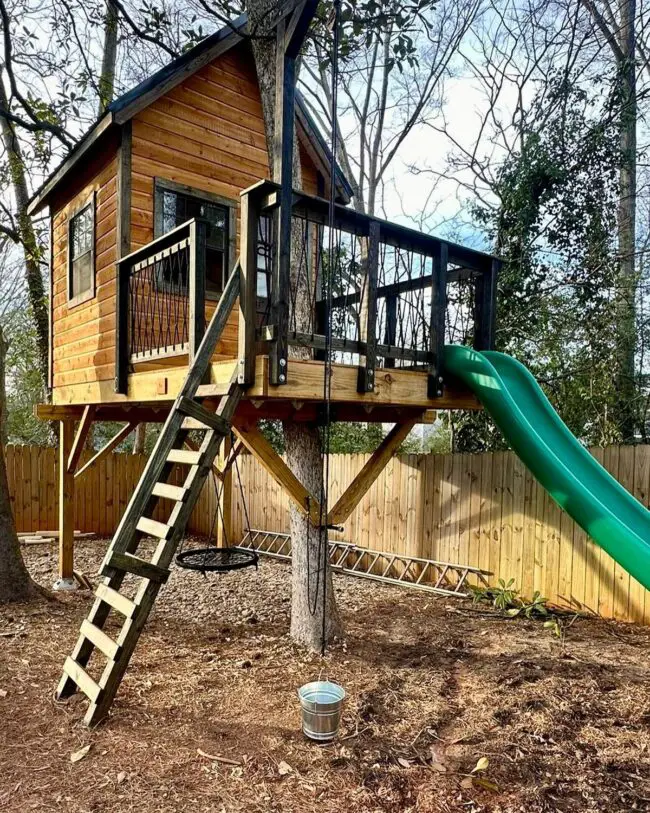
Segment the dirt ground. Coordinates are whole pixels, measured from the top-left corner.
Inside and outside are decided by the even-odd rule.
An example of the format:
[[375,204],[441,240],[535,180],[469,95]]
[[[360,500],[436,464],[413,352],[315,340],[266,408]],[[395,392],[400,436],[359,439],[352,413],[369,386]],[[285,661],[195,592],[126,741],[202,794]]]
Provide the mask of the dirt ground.
[[[295,649],[287,635],[290,597],[287,565],[265,559],[259,568],[208,578],[175,569],[141,639],[108,721],[91,731],[81,725],[85,701],[78,696],[57,705],[51,696],[91,600],[88,591],[58,596],[54,601],[0,608],[0,811],[206,811],[469,811],[650,811],[650,629],[588,619],[576,619],[561,642],[539,623],[495,617],[465,601],[377,585],[348,577],[335,577],[335,586],[347,633],[346,641],[332,649],[324,661]],[[296,689],[321,673],[341,683],[348,692],[339,740],[328,746],[313,745],[302,737]],[[24,548],[31,572],[44,586],[52,584],[56,557],[46,545]],[[77,544],[77,568],[95,573],[106,543],[90,541]],[[87,755],[73,763],[71,755],[90,745]],[[479,760],[488,767],[472,773]]]

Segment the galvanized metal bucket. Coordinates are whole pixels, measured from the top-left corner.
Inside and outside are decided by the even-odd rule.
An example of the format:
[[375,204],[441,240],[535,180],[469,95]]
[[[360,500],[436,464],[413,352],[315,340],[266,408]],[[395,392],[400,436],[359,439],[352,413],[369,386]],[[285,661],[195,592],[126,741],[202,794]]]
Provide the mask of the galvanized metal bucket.
[[315,681],[304,685],[298,690],[302,711],[302,730],[307,737],[316,741],[325,742],[332,740],[338,733],[342,704],[345,697],[345,690],[337,684],[329,681]]

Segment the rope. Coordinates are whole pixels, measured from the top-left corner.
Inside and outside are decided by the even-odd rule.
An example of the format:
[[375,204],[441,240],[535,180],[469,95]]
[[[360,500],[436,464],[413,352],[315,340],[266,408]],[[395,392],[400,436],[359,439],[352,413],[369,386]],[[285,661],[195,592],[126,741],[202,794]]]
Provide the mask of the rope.
[[[323,465],[320,500],[318,560],[318,582],[322,573],[323,585],[321,644],[321,655],[325,655],[327,639],[327,597],[328,531],[327,527],[330,467],[331,425],[331,393],[333,364],[332,343],[333,322],[332,317],[333,283],[332,263],[335,249],[335,227],[336,173],[337,133],[336,119],[338,90],[338,67],[341,0],[334,0],[331,90],[331,139],[330,188],[328,222],[328,250],[329,256],[328,273],[325,281],[328,319],[326,328],[324,372],[323,401],[325,405],[325,415],[322,444]],[[319,585],[317,581],[316,603]]]

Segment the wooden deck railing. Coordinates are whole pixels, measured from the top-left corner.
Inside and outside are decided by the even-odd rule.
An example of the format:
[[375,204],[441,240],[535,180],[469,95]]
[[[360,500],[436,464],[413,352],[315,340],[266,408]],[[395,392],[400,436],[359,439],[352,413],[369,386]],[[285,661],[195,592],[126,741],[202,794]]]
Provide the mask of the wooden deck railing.
[[[266,342],[272,384],[285,384],[291,344],[309,348],[318,359],[329,346],[336,362],[359,365],[358,392],[373,392],[376,367],[407,367],[428,371],[430,397],[441,395],[444,381],[443,348],[445,343],[462,343],[489,350],[494,344],[496,280],[500,261],[493,256],[336,205],[331,230],[328,200],[294,192],[292,203],[291,261],[287,272],[283,258],[287,247],[276,245],[268,233],[276,235],[280,192],[274,183],[263,182],[242,193],[242,265],[245,279],[250,280],[249,296],[243,296],[239,354],[242,367],[240,384],[251,380],[257,341]],[[264,249],[271,263],[268,315],[263,326],[255,331],[258,306],[254,297],[260,268],[259,234],[263,232],[272,245]],[[275,229],[260,230],[261,218],[271,218],[276,224]]]
[[194,218],[117,261],[117,298],[116,321],[117,341],[116,392],[126,393],[128,372],[131,364],[141,361],[166,358],[187,354],[191,360],[202,338],[205,328],[205,286],[207,222]]

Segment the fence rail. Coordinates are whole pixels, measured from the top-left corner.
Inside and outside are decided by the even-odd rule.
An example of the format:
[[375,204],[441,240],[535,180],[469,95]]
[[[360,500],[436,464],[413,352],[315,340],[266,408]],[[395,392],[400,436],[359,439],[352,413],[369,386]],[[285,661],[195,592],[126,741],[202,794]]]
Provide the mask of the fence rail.
[[[392,460],[349,519],[344,533],[331,536],[368,549],[478,567],[505,579],[512,578],[527,597],[539,589],[552,603],[595,611],[604,617],[650,623],[650,594],[585,535],[540,487],[512,452],[502,452],[477,455],[404,455]],[[10,445],[5,451],[12,506],[18,531],[54,530],[57,526],[57,474],[56,449]],[[145,457],[114,453],[90,469],[76,481],[76,529],[108,536],[114,531],[145,465]],[[277,485],[248,454],[238,459],[251,527],[284,533],[289,531],[288,500]],[[646,506],[650,504],[650,446],[597,448],[591,452],[618,480]],[[332,455],[330,500],[334,501],[367,460],[368,455]],[[213,483],[208,480],[191,518],[189,531],[208,535],[217,506]],[[241,540],[247,523],[235,472],[233,495],[233,542]]]

